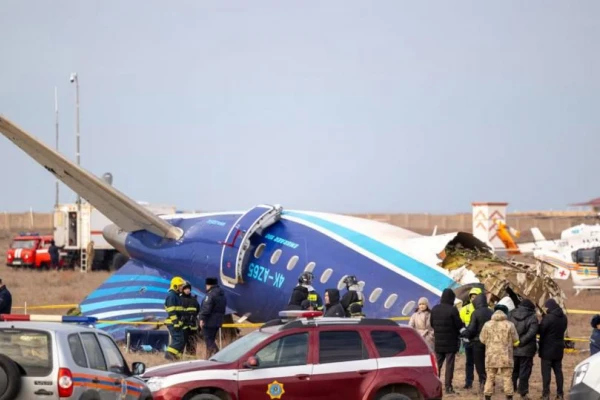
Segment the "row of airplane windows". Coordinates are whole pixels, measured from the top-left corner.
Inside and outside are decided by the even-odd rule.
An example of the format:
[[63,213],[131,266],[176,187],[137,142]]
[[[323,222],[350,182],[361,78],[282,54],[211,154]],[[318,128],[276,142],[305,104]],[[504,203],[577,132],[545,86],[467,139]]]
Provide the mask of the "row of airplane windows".
[[[378,300],[382,293],[382,288],[375,288],[371,293],[367,299],[372,303],[374,303]],[[401,311],[402,315],[407,316],[414,309],[416,302],[412,300],[407,302]],[[397,294],[393,293],[388,296],[383,306],[387,309],[391,308],[398,298]],[[328,268],[323,271],[319,280],[324,284],[329,280],[333,273],[332,268]],[[287,263],[287,270],[292,271],[295,267],[299,259],[298,255],[293,255]],[[269,262],[274,265],[278,262],[282,254],[282,249],[277,249],[272,255]],[[266,246],[263,242],[256,249],[253,256],[257,259],[261,257]],[[316,262],[309,262],[304,269],[305,272],[313,272],[316,266]],[[344,287],[345,274],[339,281],[337,285],[338,290],[342,290]],[[359,284],[360,290],[364,290],[365,282],[360,280]]]

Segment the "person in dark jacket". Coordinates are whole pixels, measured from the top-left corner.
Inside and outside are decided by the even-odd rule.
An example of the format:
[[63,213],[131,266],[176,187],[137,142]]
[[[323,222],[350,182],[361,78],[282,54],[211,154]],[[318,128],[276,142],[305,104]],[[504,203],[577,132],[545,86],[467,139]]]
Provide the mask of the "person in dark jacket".
[[445,288],[441,296],[440,303],[432,308],[430,320],[434,333],[434,346],[439,370],[438,371],[441,375],[441,369],[445,361],[447,361],[445,372],[445,390],[446,394],[450,394],[455,393],[452,385],[456,353],[459,351],[460,343],[459,337],[462,330],[465,329],[464,324],[460,318],[458,309],[453,305],[457,295],[449,288]]
[[308,293],[309,295],[308,289],[300,284],[298,284],[293,290],[290,299],[286,308],[286,310],[300,310],[307,309],[309,305],[308,298]]
[[9,314],[11,313],[12,305],[12,296],[10,292],[7,288],[5,284],[3,282],[1,278],[0,281],[0,314]]
[[362,311],[364,304],[364,296],[360,289],[359,283],[356,277],[351,275],[346,277],[343,282],[346,285],[347,291],[342,297],[340,302],[345,311],[347,317],[359,317],[364,316]]
[[65,246],[60,247],[56,246],[55,241],[51,239],[50,244],[48,250],[51,260],[51,266],[54,270],[59,268],[59,250],[64,248]]
[[207,360],[220,350],[215,342],[218,331],[221,327],[226,310],[227,301],[224,292],[218,285],[218,280],[215,278],[206,278],[206,295],[202,302],[199,318],[200,323],[200,327],[203,331],[207,354]]
[[483,393],[486,380],[485,351],[485,345],[480,341],[479,337],[485,323],[491,320],[493,312],[488,305],[486,294],[482,293],[477,295],[473,301],[474,311],[471,316],[469,325],[467,326],[465,331],[462,332],[461,336],[473,343],[473,358],[479,380],[479,389],[480,393]]
[[185,353],[191,355],[196,355],[196,345],[198,338],[198,315],[200,308],[196,295],[191,294],[191,284],[187,281],[183,286],[183,291],[181,294],[181,300],[183,309],[182,314],[183,329],[185,346]]
[[340,302],[340,294],[338,289],[326,289],[324,299],[325,303],[326,311],[324,315],[326,317],[347,317],[344,309]]
[[538,332],[539,325],[534,304],[530,299],[524,299],[517,308],[510,312],[509,319],[516,327],[519,338],[519,344],[513,351],[514,364],[512,376],[514,390],[519,393],[522,399],[529,399],[528,395],[529,389],[529,381],[533,366],[533,359],[537,350],[536,336]]
[[542,399],[549,400],[551,377],[551,371],[554,371],[556,381],[557,393],[557,399],[563,399],[564,394],[563,387],[564,379],[562,369],[562,361],[564,354],[565,345],[564,340],[568,322],[567,317],[554,299],[548,299],[544,305],[546,312],[543,316],[539,328],[539,356],[541,360],[542,381],[543,386],[542,393]]
[[591,325],[593,329],[590,339],[590,352],[592,356],[600,351],[600,314],[596,314],[591,320]]

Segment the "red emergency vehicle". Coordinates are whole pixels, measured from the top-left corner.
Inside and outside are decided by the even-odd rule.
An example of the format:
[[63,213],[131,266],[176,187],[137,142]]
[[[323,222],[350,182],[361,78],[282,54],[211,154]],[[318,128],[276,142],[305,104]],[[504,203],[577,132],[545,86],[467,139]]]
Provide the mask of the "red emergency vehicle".
[[[361,318],[313,318],[323,314],[317,311],[284,311],[280,313],[281,319],[268,322],[259,329],[235,341],[207,360],[168,364],[148,369],[142,377],[150,389],[155,400],[173,400],[177,399],[196,400],[310,399],[379,400],[442,399],[442,388],[435,357],[417,331],[407,326],[401,326],[392,320]],[[297,318],[287,320],[293,313]]]
[[50,242],[54,237],[51,235],[39,235],[39,233],[22,233],[14,238],[7,252],[6,265],[10,267],[46,268],[51,267],[51,261],[48,249],[50,246]]

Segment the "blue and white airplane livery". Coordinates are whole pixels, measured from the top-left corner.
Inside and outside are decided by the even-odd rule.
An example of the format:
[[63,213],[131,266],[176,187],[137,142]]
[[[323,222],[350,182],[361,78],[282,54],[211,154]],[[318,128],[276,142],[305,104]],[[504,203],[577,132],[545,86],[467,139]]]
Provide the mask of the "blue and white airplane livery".
[[[359,279],[365,298],[364,312],[370,317],[394,317],[411,315],[420,297],[427,297],[432,305],[438,303],[443,288],[460,286],[445,270],[438,266],[438,255],[458,233],[430,236],[424,236],[392,225],[365,219],[335,214],[290,210],[277,205],[258,205],[246,211],[164,215],[157,216],[97,177],[74,164],[3,117],[0,117],[0,131],[10,140],[115,223],[106,227],[103,234],[107,241],[130,260],[80,303],[82,313],[102,320],[159,321],[165,319],[164,302],[171,278],[178,275],[191,282],[201,302],[206,277],[217,277],[226,294],[229,313],[247,317],[250,322],[263,322],[277,317],[279,311],[285,308],[302,271],[311,271],[315,277],[313,285],[320,294],[328,288],[344,289],[343,278],[353,274]],[[125,331],[132,325],[103,323],[97,326],[110,332],[116,340],[123,340]]]

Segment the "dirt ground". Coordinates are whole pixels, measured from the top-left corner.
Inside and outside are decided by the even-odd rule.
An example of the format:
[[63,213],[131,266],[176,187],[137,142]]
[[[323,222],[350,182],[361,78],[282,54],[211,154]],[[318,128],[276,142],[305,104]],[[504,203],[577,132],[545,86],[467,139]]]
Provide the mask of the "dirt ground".
[[[66,312],[66,308],[60,309],[36,309],[31,307],[43,305],[77,304],[90,292],[99,286],[103,281],[109,277],[109,273],[97,272],[83,274],[77,271],[47,272],[16,270],[4,266],[4,258],[8,243],[6,239],[0,238],[0,255],[2,259],[0,267],[0,277],[12,293],[13,299],[13,313],[22,313],[26,301],[29,313],[53,314]],[[569,314],[569,335],[574,338],[581,338],[576,343],[576,352],[566,354],[563,363],[563,371],[565,378],[565,393],[569,390],[575,365],[589,356],[590,315]],[[600,310],[600,294],[588,293],[583,293],[575,297],[569,281],[560,283],[567,296],[567,305],[568,309],[593,310]],[[460,398],[462,400],[471,400],[480,399],[475,390],[463,390],[464,380],[464,355],[458,355],[456,364],[454,379],[454,386],[459,394],[446,397]],[[530,383],[531,387],[530,394],[533,398],[537,398],[541,393],[541,378],[539,357],[534,359],[534,368]],[[126,354],[128,362],[143,361],[149,366],[165,363],[162,355]],[[500,390],[501,380],[497,378],[495,398],[504,398]],[[199,344],[198,358],[204,358],[203,344]],[[556,392],[553,386],[552,395]]]

